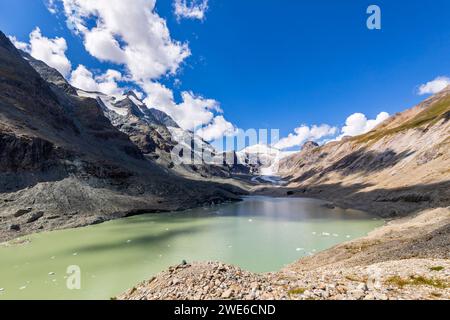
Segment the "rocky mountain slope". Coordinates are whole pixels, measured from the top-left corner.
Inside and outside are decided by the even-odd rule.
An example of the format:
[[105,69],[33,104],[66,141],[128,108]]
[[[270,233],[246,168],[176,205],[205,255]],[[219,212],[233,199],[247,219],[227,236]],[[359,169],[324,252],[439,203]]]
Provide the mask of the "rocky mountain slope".
[[255,274],[221,263],[195,263],[173,267],[148,281],[143,282],[118,297],[125,300],[184,299],[240,299],[257,300],[286,299],[313,300],[334,299],[338,300],[439,299],[450,299],[450,117],[450,87],[415,107],[392,117],[367,134],[320,146],[311,142],[306,143],[301,152],[281,159],[279,171],[290,184],[283,187],[259,187],[256,193],[274,196],[291,196],[320,198],[330,201],[328,205],[363,209],[384,217],[392,218],[386,225],[372,232],[366,237],[341,244],[312,256],[304,258],[276,273],[264,274]]
[[284,159],[280,163],[280,172],[290,183],[288,193],[293,195],[319,197],[336,202],[341,205],[365,209],[386,217],[401,215],[432,207],[445,207],[450,206],[450,87],[415,107],[392,117],[367,134],[351,138],[345,138],[341,141],[329,143],[321,147],[309,144],[300,153]]
[[0,32],[0,240],[6,240],[24,234],[41,230],[80,226],[143,212],[174,210],[235,199],[240,191],[236,188],[222,184],[213,184],[186,179],[166,169],[148,158],[143,149],[148,147],[150,152],[153,144],[164,149],[164,140],[155,139],[148,144],[138,144],[139,136],[128,135],[116,128],[104,114],[104,107],[95,99],[79,96],[61,75],[40,62],[21,54],[4,34]]
[[[203,159],[201,154],[203,150],[209,150],[212,154],[216,155],[217,153],[211,145],[189,131],[181,129],[172,118],[163,112],[153,108],[149,108],[132,91],[128,92],[124,95],[111,96],[96,92],[88,92],[78,89],[76,93],[80,96],[92,98],[97,100],[106,116],[116,128],[128,135],[133,143],[135,143],[147,158],[154,160],[159,164],[179,174],[190,176],[197,175],[207,179],[213,176],[220,177],[230,177],[229,167],[225,166],[219,161],[217,165],[210,163],[206,163]],[[189,153],[193,154],[192,159],[195,155],[196,162],[186,161],[174,162],[174,156],[179,156],[175,153],[171,153],[178,144],[183,144],[183,151]]]
[[[43,62],[35,59],[25,52],[20,51],[22,55],[40,75],[43,79],[67,93],[82,97],[96,99],[104,114],[116,128],[128,135],[130,139],[142,152],[146,157],[171,170],[188,177],[197,176],[205,178],[218,177],[231,177],[230,167],[224,165],[220,158],[224,156],[219,153],[207,142],[189,131],[181,129],[175,121],[165,113],[154,108],[150,108],[132,91],[117,95],[109,95],[98,92],[89,92],[72,87],[60,73]],[[174,164],[172,150],[179,144],[183,144],[183,148],[189,153],[195,154],[196,162],[183,161],[186,163]],[[203,161],[201,152],[206,149],[217,158],[217,164]]]

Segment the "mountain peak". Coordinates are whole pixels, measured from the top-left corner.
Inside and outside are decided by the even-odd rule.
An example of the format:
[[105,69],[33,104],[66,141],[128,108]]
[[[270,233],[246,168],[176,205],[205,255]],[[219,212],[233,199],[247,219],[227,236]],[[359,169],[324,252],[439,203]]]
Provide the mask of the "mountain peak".
[[313,141],[308,141],[303,145],[302,150],[308,151],[306,150],[311,150],[316,148],[319,147],[319,144]]
[[127,91],[124,95],[124,96],[131,97],[136,98],[134,99],[140,100],[136,94],[133,90],[131,90]]

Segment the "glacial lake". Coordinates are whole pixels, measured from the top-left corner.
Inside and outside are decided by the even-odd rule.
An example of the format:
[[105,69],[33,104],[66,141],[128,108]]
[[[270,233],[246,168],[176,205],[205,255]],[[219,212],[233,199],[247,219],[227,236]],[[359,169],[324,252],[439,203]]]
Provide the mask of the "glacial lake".
[[[0,299],[108,299],[155,275],[170,266],[186,261],[220,261],[238,266],[254,272],[276,271],[300,258],[331,247],[339,243],[363,236],[377,227],[383,225],[383,221],[360,211],[324,208],[324,201],[311,199],[289,198],[247,197],[242,202],[175,213],[142,215],[82,228],[42,233],[24,237],[30,242],[10,246],[0,245]],[[72,265],[79,266],[81,273],[81,290],[71,290],[67,289],[67,268]]]

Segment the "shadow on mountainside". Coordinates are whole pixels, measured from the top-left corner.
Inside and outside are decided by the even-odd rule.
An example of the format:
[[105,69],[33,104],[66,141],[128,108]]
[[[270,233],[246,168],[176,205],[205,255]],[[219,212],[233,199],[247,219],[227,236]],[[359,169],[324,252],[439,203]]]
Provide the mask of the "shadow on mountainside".
[[333,171],[339,171],[346,175],[352,174],[356,172],[361,172],[368,173],[380,171],[394,166],[404,159],[415,153],[411,151],[406,151],[399,153],[389,149],[383,152],[359,150],[346,156],[325,170],[320,174],[324,175],[328,172]]
[[[338,172],[344,175],[349,175],[357,173],[371,173],[380,171],[394,166],[404,159],[415,153],[412,151],[406,151],[398,153],[390,149],[383,152],[367,151],[363,149],[354,152],[346,156],[329,166],[323,169],[314,169],[308,170],[298,177],[289,176],[285,178],[292,182],[302,182],[312,178],[319,179],[331,172]],[[323,154],[318,157],[323,158],[327,156],[327,154]],[[300,165],[300,168],[305,166],[309,164]]]

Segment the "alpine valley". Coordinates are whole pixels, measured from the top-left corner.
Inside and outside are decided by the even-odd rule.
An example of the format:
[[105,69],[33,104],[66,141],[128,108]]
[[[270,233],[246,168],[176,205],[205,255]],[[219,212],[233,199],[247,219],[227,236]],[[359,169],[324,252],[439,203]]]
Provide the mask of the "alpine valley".
[[[193,132],[183,129],[167,114],[143,102],[134,91],[112,95],[75,88],[55,69],[16,48],[6,36],[0,32],[0,242],[0,253],[9,248],[23,248],[43,240],[65,235],[73,239],[86,239],[84,231],[109,236],[114,225],[124,231],[135,225],[127,244],[137,243],[141,254],[158,240],[169,252],[171,236],[181,247],[191,245],[185,252],[186,261],[169,268],[164,263],[155,267],[154,277],[121,294],[115,291],[104,293],[122,299],[430,299],[450,299],[450,86],[414,107],[390,117],[368,133],[320,144],[309,141],[297,152],[286,152],[269,145],[253,145],[239,151],[221,152]],[[192,262],[191,257],[204,257],[194,249],[204,245],[205,252],[216,241],[224,247],[218,251],[227,262]],[[181,144],[198,161],[194,164],[173,162],[173,153]],[[252,259],[253,255],[274,263],[279,268],[268,273]],[[307,234],[305,243],[314,242],[316,247],[304,248],[289,242]],[[267,258],[259,249],[274,244],[273,256]],[[166,234],[149,236],[152,224]],[[216,160],[211,163],[201,160],[205,150]],[[244,248],[253,244],[245,253],[228,253],[233,248]],[[251,271],[232,265],[234,261],[251,266]],[[112,241],[102,247],[106,252],[118,244]],[[163,259],[163,254],[155,251],[152,260]],[[131,277],[125,289],[130,288],[137,282]],[[199,309],[183,309],[182,312],[207,312]],[[242,241],[230,244],[230,235]],[[101,249],[92,245],[85,253]],[[339,231],[324,230],[325,226]],[[185,235],[194,242],[188,244]],[[177,253],[169,258],[178,259]]]

